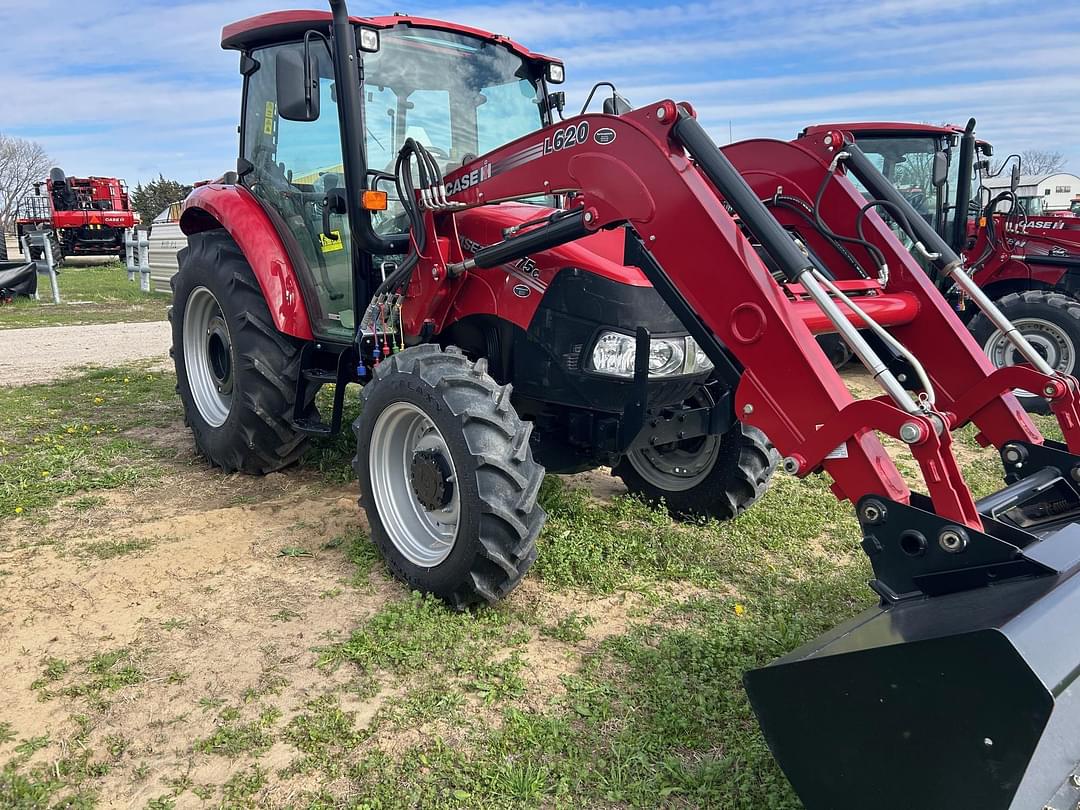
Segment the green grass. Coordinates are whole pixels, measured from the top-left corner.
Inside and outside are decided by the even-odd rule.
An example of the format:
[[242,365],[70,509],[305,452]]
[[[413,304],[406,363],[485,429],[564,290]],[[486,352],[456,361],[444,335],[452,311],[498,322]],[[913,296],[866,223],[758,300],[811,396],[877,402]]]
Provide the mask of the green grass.
[[[0,411],[5,415],[0,428],[0,520],[18,515],[26,516],[69,496],[80,495],[72,500],[74,508],[81,510],[101,504],[88,493],[155,480],[162,473],[157,460],[161,452],[124,434],[131,428],[166,425],[179,417],[180,410],[173,391],[174,382],[171,373],[151,372],[137,365],[114,369],[95,371],[56,383],[13,388],[0,387]],[[109,550],[104,548],[98,556],[109,556]]]
[[[308,600],[285,595],[252,630],[303,637],[302,652],[283,653],[267,643],[261,675],[206,683],[195,650],[179,670],[174,659],[155,667],[151,648],[113,646],[82,659],[40,659],[36,693],[100,722],[122,701],[182,694],[185,681],[202,695],[169,712],[199,722],[198,738],[177,747],[171,794],[159,784],[141,795],[155,807],[179,806],[195,795],[218,807],[260,807],[285,794],[296,807],[340,807],[342,795],[362,797],[362,807],[716,807],[728,810],[796,810],[800,806],[759,733],[742,685],[741,676],[875,603],[866,583],[870,573],[850,504],[836,502],[822,476],[800,481],[778,474],[764,500],[733,522],[682,522],[626,496],[603,503],[551,476],[540,493],[549,518],[539,543],[539,556],[522,593],[495,607],[460,613],[389,581],[370,540],[359,526],[302,546],[285,539],[270,547],[281,573],[316,571],[333,561],[333,578],[310,591]],[[150,446],[123,437],[120,427],[173,425],[179,413],[169,376],[123,369],[30,389],[0,389],[0,511],[25,503],[20,520],[33,519],[58,500],[75,510],[101,507],[94,492],[160,476],[167,465]],[[138,728],[102,728],[96,754],[88,742],[53,765],[61,735],[49,728],[25,737],[0,721],[0,787],[0,807],[91,806],[100,777],[109,767],[133,784],[156,778]],[[301,466],[327,483],[350,481],[351,435],[314,443]],[[977,453],[972,430],[959,434],[966,475],[977,496],[1000,487],[1000,466],[992,452]],[[377,607],[324,636],[306,627],[322,609],[334,610],[375,588],[382,595]],[[197,785],[182,771],[184,758],[228,765],[217,785]],[[139,541],[119,539],[84,550],[108,565],[122,566]],[[153,626],[170,639],[198,620],[164,615]],[[607,626],[606,610],[622,610],[620,621]],[[143,477],[125,479],[120,460]],[[343,556],[351,565],[344,578],[336,568]]]
[[52,303],[47,278],[39,278],[39,291],[42,297],[39,301],[20,299],[10,305],[0,306],[0,329],[24,327],[153,321],[164,320],[170,300],[170,295],[140,292],[138,281],[129,282],[123,264],[112,263],[107,265],[82,267],[65,267],[61,269],[58,280],[62,303],[58,305]]
[[256,717],[246,719],[243,710],[238,707],[225,707],[218,715],[215,731],[207,737],[196,742],[195,749],[203,753],[220,755],[230,758],[237,758],[243,756],[258,756],[266,752],[275,740],[271,731],[281,714],[276,708],[263,708]]

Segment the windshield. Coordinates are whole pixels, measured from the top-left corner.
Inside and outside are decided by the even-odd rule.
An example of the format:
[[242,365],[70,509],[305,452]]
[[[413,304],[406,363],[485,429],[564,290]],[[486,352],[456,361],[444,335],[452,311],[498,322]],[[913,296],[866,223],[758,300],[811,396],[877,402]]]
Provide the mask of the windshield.
[[[534,66],[505,47],[460,34],[403,26],[382,32],[379,52],[365,55],[363,93],[366,131],[366,161],[369,169],[393,172],[397,154],[408,137],[424,145],[439,163],[444,174],[519,137],[543,127],[542,85]],[[373,228],[384,235],[405,229],[404,212],[392,182],[380,186],[389,193],[389,209],[372,215]]]
[[532,65],[505,47],[459,34],[403,26],[382,32],[380,51],[364,56],[364,94],[368,168],[390,171],[406,138],[412,138],[427,147],[447,171],[543,126],[541,85]]
[[[903,138],[864,136],[858,138],[858,145],[874,165],[897,189],[901,194],[931,225],[938,226],[937,220],[940,210],[940,203],[937,190],[932,184],[934,156],[940,147],[938,137],[913,137]],[[956,188],[957,161],[951,160],[946,191]]]

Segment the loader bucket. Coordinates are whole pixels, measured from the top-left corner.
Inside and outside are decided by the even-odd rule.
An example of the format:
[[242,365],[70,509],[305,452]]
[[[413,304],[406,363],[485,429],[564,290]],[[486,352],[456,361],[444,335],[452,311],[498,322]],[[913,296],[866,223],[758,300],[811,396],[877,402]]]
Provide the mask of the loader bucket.
[[[770,748],[808,810],[1046,810],[1074,810],[1080,806],[1080,579],[1072,564],[1066,572],[937,596],[914,599],[872,609],[765,667],[746,673],[745,686]],[[1071,525],[1053,537],[1059,547],[1080,548],[1080,526]]]

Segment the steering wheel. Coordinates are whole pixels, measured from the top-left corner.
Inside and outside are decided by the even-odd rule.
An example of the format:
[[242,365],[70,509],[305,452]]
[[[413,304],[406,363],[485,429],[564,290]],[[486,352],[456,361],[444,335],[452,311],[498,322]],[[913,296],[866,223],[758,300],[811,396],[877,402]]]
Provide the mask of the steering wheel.
[[925,192],[915,191],[905,195],[909,204],[918,212],[922,214],[930,213],[926,203],[926,196]]

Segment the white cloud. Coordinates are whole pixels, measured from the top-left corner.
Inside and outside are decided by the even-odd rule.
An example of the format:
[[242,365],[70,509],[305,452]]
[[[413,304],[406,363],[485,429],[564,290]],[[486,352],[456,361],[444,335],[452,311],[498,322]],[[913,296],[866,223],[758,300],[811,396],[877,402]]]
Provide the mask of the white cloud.
[[[969,114],[979,118],[979,132],[1005,151],[1034,146],[1063,150],[1080,169],[1076,136],[1079,5],[1064,4],[1036,9],[1001,0],[892,0],[856,5],[816,0],[795,5],[786,0],[761,0],[738,4],[720,0],[650,6],[558,0],[544,5],[518,0],[508,3],[431,4],[410,10],[418,14],[453,19],[513,36],[535,50],[563,57],[567,63],[569,108],[579,105],[593,82],[610,77],[637,104],[667,97],[692,100],[703,121],[726,142],[729,120],[737,137],[791,137],[806,124],[833,118],[965,121]],[[274,0],[175,3],[113,0],[74,4],[66,0],[37,0],[32,5],[0,0],[0,30],[23,32],[7,39],[0,55],[0,130],[38,138],[71,173],[118,173],[135,182],[160,172],[189,181],[215,175],[233,165],[240,98],[236,55],[219,49],[220,30],[227,22],[284,5]],[[353,12],[388,13],[392,8],[354,4]]]

